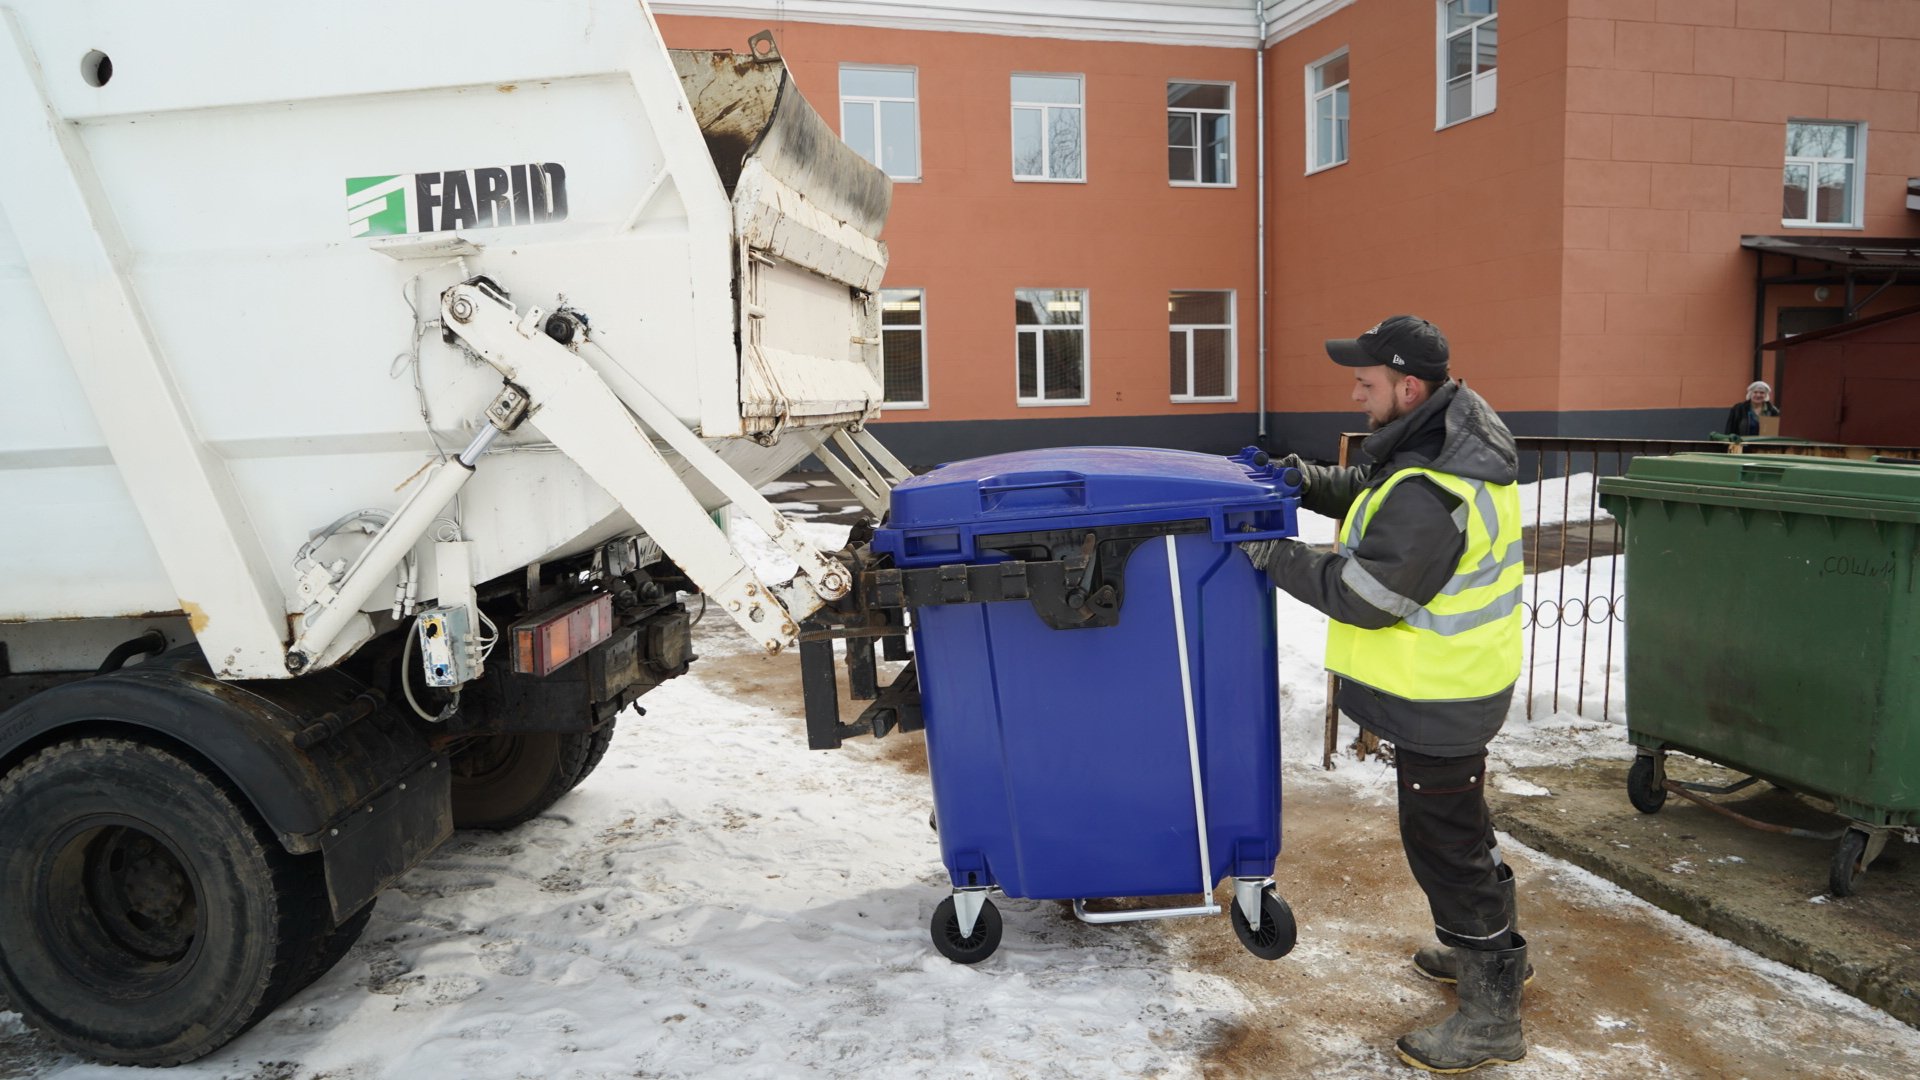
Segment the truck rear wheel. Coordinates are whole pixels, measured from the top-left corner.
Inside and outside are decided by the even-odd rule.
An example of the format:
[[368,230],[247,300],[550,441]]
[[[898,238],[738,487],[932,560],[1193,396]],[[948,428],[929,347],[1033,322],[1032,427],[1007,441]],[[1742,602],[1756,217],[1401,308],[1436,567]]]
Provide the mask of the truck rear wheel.
[[290,856],[239,798],[190,763],[152,746],[112,738],[86,738],[44,749],[0,779],[0,986],[27,1020],[63,1046],[93,1058],[127,1065],[164,1066],[194,1060],[226,1044],[278,1005],[312,964],[310,954],[329,925],[320,858]]
[[572,733],[513,733],[476,737],[452,755],[452,810],[455,828],[502,830],[518,826],[548,809],[586,777],[603,757],[611,741],[614,725],[611,721],[595,731]]
[[364,932],[377,904],[370,902],[359,911],[333,927],[310,952],[310,959],[290,982],[286,997],[290,998],[322,977],[343,959]]

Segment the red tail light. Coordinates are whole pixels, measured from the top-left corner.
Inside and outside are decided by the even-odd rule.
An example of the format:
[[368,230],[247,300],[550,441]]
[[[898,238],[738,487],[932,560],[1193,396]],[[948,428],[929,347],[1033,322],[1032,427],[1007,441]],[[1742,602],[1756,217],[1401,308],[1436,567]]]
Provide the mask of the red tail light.
[[611,598],[606,594],[594,594],[537,614],[514,624],[510,629],[514,651],[514,671],[542,677],[550,674],[609,638],[614,628]]

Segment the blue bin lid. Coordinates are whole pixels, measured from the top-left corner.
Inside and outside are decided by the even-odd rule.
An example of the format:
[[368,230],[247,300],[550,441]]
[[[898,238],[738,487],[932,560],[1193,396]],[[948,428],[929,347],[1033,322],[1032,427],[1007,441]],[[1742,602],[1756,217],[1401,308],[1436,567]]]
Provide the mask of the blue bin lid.
[[[1249,453],[1237,458],[1179,450],[1130,447],[1067,447],[1015,452],[950,463],[900,483],[893,490],[889,520],[875,536],[874,548],[910,557],[942,551],[970,557],[972,536],[1088,526],[1213,519],[1216,531],[1292,536],[1299,494],[1268,467],[1255,466]],[[930,532],[953,532],[959,545],[908,545],[904,535],[923,536]]]

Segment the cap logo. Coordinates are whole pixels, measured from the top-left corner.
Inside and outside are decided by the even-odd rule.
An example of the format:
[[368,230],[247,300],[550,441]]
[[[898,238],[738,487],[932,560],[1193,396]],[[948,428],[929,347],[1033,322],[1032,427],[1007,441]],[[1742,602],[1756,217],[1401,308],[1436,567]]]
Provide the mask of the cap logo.
[[1396,354],[1392,357],[1392,363],[1396,365],[1405,366],[1406,362],[1400,355]]

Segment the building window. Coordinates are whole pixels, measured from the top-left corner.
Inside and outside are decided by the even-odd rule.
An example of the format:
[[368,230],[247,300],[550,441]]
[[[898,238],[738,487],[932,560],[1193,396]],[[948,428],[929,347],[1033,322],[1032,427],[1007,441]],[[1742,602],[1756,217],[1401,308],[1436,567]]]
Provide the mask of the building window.
[[1082,80],[1078,75],[1013,75],[1011,81],[1013,152],[1013,169],[1015,180],[1042,181],[1080,181],[1085,179]]
[[1229,291],[1174,291],[1169,297],[1170,392],[1173,402],[1233,401],[1234,397],[1233,293]]
[[882,293],[883,398],[887,407],[923,407],[927,406],[925,351],[925,306],[924,289],[884,289]]
[[920,176],[917,100],[917,75],[915,69],[845,66],[840,69],[841,129],[845,143],[894,179],[917,180]]
[[1861,160],[1864,152],[1865,130],[1861,123],[1789,121],[1787,129],[1784,175],[1783,225],[1807,227],[1858,227],[1861,223]]
[[1169,178],[1173,184],[1231,186],[1234,181],[1232,155],[1232,84],[1169,82],[1167,90]]
[[1307,121],[1307,159],[1309,172],[1344,163],[1348,160],[1349,132],[1349,68],[1347,51],[1343,50],[1307,67],[1308,116]]
[[1439,127],[1491,112],[1495,108],[1498,0],[1441,0],[1439,8]]
[[1083,404],[1088,402],[1087,371],[1087,292],[1083,290],[1020,290],[1016,291],[1017,398],[1020,405]]

